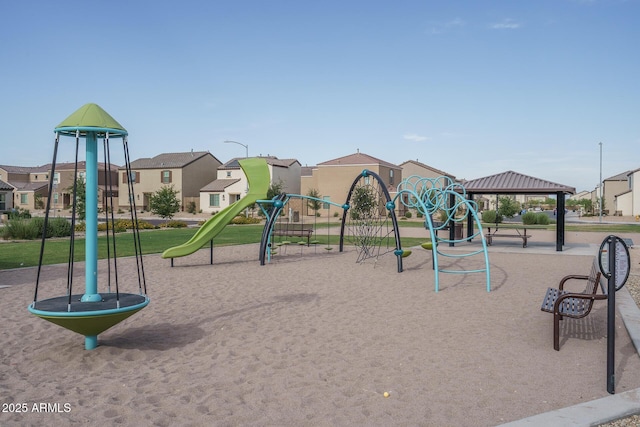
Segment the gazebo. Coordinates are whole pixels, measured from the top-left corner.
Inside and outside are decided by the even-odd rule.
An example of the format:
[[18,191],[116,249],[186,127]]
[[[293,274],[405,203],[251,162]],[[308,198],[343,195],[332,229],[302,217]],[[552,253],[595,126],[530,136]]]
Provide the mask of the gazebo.
[[[463,182],[469,199],[473,200],[475,195],[482,194],[509,195],[545,195],[556,194],[557,204],[556,251],[563,251],[565,228],[565,195],[577,193],[575,188],[534,177],[511,171],[501,173]],[[469,234],[473,234],[473,224],[469,221],[467,224]]]

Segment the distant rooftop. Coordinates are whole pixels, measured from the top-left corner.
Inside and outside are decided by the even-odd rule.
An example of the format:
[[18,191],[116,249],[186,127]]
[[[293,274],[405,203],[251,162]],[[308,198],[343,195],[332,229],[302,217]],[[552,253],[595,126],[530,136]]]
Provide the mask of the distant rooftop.
[[354,166],[375,165],[379,165],[388,167],[396,169],[400,169],[399,166],[382,160],[358,151],[356,153],[331,160],[324,162],[318,164],[318,166]]
[[146,169],[169,168],[182,168],[196,160],[204,156],[209,155],[213,156],[207,151],[196,152],[192,151],[190,152],[168,153],[163,153],[151,158],[141,158],[131,162],[131,169]]
[[[288,168],[299,160],[295,159],[279,159],[274,156],[258,156],[256,157],[265,159],[266,163],[271,166]],[[238,157],[230,160],[222,165],[219,169],[236,169],[240,168],[239,161],[245,158],[243,157]]]

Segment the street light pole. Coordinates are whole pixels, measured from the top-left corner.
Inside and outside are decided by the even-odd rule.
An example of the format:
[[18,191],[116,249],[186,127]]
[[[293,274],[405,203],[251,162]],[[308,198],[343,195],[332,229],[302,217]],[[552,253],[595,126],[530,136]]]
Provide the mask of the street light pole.
[[236,141],[226,140],[225,139],[224,143],[231,143],[243,146],[244,147],[246,151],[246,156],[244,157],[248,158],[249,157],[248,153],[248,144],[244,144]]
[[[244,144],[236,141],[226,140],[225,139],[224,143],[231,143],[239,145],[244,147],[246,151],[246,155],[245,158],[249,158],[249,148],[248,144]],[[249,193],[248,192],[248,179],[245,175],[245,179],[247,180],[246,185],[245,194]],[[245,209],[245,217],[248,218],[248,209],[249,208]]]
[[602,215],[603,193],[602,170],[602,142],[599,143],[600,151],[600,172],[599,185],[600,189],[599,193],[599,221],[601,224],[602,220]]

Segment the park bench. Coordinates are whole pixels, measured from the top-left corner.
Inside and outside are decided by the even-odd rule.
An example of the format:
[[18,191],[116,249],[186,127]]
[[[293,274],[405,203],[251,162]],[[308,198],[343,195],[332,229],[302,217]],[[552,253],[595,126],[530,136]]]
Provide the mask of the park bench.
[[276,222],[272,233],[274,236],[289,237],[299,237],[307,239],[307,246],[311,245],[310,244],[310,239],[312,234],[314,230],[312,226],[307,225],[300,223]]
[[[522,239],[523,243],[523,248],[527,247],[528,239],[532,237],[531,235],[527,234],[527,228],[520,229],[518,228],[503,228],[502,230],[496,226],[493,232],[491,231],[491,227],[488,227],[485,235],[487,244],[491,245],[494,237],[501,238],[518,238]],[[504,230],[512,230],[516,232],[514,233],[504,232]]]
[[[603,282],[601,282],[601,273],[595,258],[589,275],[568,275],[561,279],[558,288],[548,288],[541,306],[542,311],[553,313],[554,317],[554,349],[559,351],[559,324],[563,317],[582,318],[589,314],[595,300],[603,300],[607,299],[606,288]],[[575,292],[564,289],[565,285],[569,280],[582,280],[586,281],[586,288],[581,292]],[[597,294],[598,286],[602,287],[602,294]]]

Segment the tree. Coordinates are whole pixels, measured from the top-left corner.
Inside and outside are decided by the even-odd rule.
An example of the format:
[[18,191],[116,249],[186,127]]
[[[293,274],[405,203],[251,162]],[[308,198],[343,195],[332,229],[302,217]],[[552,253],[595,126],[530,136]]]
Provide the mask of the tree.
[[[272,182],[270,185],[267,191],[266,198],[267,200],[271,200],[282,193],[283,185],[282,181],[276,182],[278,183]],[[272,209],[274,208],[273,205],[270,205],[266,207],[268,214],[271,214]]]
[[164,186],[160,189],[150,196],[150,210],[153,214],[157,215],[166,220],[171,219],[175,213],[177,213],[180,209],[180,202],[176,195],[180,192],[174,189],[173,185],[169,186]]
[[371,187],[360,186],[362,187],[356,187],[352,195],[352,205],[350,214],[352,220],[366,220],[375,216],[376,202],[376,196]]
[[315,216],[318,216],[318,212],[321,208],[322,204],[318,199],[322,198],[321,197],[321,196],[318,189],[313,188],[308,191],[307,196],[312,197],[313,197],[313,199],[309,199],[307,203],[308,208],[312,209],[314,212]]
[[[76,196],[75,194],[76,204],[76,215],[79,220],[84,221],[86,217],[86,185],[85,181],[83,177],[79,176],[76,180],[75,186]],[[72,185],[65,190],[74,195],[74,186]]]
[[513,199],[509,197],[499,197],[499,203],[498,214],[504,217],[512,218],[519,210],[519,203]]
[[267,200],[271,200],[274,197],[282,193],[283,185],[282,181],[280,181],[276,183],[272,182],[267,191]]

